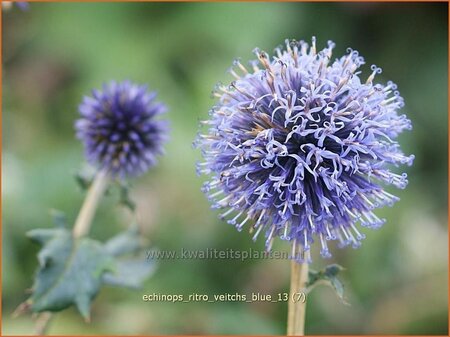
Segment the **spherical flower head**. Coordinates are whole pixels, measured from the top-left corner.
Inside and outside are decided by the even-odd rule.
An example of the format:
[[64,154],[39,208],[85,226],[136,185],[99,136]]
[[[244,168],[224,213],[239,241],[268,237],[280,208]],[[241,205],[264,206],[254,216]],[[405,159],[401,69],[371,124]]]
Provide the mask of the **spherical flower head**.
[[374,208],[392,204],[399,199],[383,189],[382,184],[403,188],[408,184],[406,174],[393,173],[389,168],[403,164],[412,164],[414,156],[404,156],[395,138],[405,129],[411,129],[411,123],[405,115],[399,115],[398,111],[404,104],[394,83],[374,84],[374,77],[382,70],[374,65],[367,80],[361,80],[359,68],[365,61],[356,51],[349,49],[345,55],[332,62],[333,43],[328,41],[328,47],[317,53],[314,37],[311,46],[304,42],[286,41],[285,49],[277,48],[273,57],[259,50],[255,50],[258,60],[250,63],[250,69],[237,60],[230,72],[237,79],[228,86],[219,85],[214,94],[219,100],[211,111],[209,120],[202,122],[207,128],[206,134],[200,134],[195,144],[201,148],[205,161],[198,164],[198,171],[211,177],[202,188],[213,202],[213,208],[224,209],[220,216],[241,231],[247,225],[255,240],[261,232],[265,233],[266,247],[269,251],[275,237],[292,242],[292,259],[311,262],[310,246],[315,240],[320,242],[322,257],[330,257],[328,242],[336,240],[339,246],[351,245],[357,248],[364,236],[356,226],[378,228],[385,222],[373,213]]
[[154,101],[156,92],[148,92],[146,86],[134,84],[128,81],[119,83],[113,82],[104,85],[102,90],[92,90],[92,96],[85,96],[79,107],[81,118],[76,121],[75,125],[77,136],[84,144],[87,161],[101,168],[107,170],[113,175],[122,178],[129,176],[136,176],[144,173],[156,163],[156,156],[163,154],[163,144],[167,139],[167,122],[156,118],[167,110],[165,105]]

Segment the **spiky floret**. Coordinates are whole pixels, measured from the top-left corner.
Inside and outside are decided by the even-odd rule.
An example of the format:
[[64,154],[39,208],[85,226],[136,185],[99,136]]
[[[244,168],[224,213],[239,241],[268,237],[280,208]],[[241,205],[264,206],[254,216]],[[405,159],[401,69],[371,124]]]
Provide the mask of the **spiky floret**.
[[166,111],[166,106],[161,103],[154,102],[157,93],[147,91],[147,86],[134,84],[128,81],[117,83],[113,81],[104,85],[102,90],[92,90],[92,97],[86,95],[79,107],[81,118],[76,121],[75,126],[78,138],[84,143],[86,155],[89,162],[109,171],[112,175],[116,175],[122,178],[126,176],[135,176],[145,172],[156,163],[156,156],[163,153],[163,144],[167,139],[167,122],[155,118]]
[[277,48],[273,57],[260,50],[254,50],[258,60],[250,62],[250,70],[237,59],[230,72],[236,78],[229,86],[219,85],[213,93],[219,100],[210,112],[210,119],[201,123],[207,128],[207,132],[198,136],[196,143],[201,149],[205,161],[198,164],[198,172],[211,176],[203,188],[213,203],[213,208],[225,209],[220,217],[225,218],[240,231],[247,225],[255,240],[261,232],[265,232],[266,248],[270,250],[275,237],[292,242],[292,257],[301,261],[310,261],[310,245],[315,240],[320,241],[322,257],[331,257],[327,241],[337,240],[340,246],[352,245],[357,248],[364,236],[357,228],[357,223],[364,227],[379,228],[385,220],[377,217],[372,211],[376,208],[392,204],[399,199],[384,190],[380,183],[403,189],[408,183],[406,174],[395,174],[389,167],[412,163],[414,156],[405,156],[395,139],[404,129],[411,129],[411,121],[405,116],[396,112],[405,105],[394,83],[374,84],[374,78],[382,70],[374,65],[367,81],[362,81],[358,70],[365,60],[355,50],[348,49],[347,54],[331,62],[333,42],[329,41],[327,48],[317,53],[314,37],[311,46],[304,42],[286,41],[285,49]]

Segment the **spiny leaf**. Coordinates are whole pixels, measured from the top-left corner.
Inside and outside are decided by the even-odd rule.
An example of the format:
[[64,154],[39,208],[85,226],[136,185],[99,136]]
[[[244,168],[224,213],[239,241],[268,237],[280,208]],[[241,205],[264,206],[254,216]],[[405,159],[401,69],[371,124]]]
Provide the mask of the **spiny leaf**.
[[345,269],[341,266],[337,264],[332,264],[327,266],[326,266],[324,270],[324,274],[328,277],[336,277],[340,272],[344,270]]
[[130,198],[129,187],[128,185],[120,181],[119,186],[119,191],[120,195],[119,204],[120,204],[126,207],[131,211],[134,212],[136,208],[136,205],[134,201]]
[[38,254],[39,267],[36,274],[31,296],[20,308],[19,313],[26,309],[30,309],[34,312],[51,311],[60,311],[72,305],[76,306],[84,318],[88,320],[92,301],[104,284],[133,288],[139,287],[152,273],[155,268],[155,263],[146,260],[142,255],[143,247],[137,226],[131,226],[128,230],[124,231],[103,244],[89,238],[82,238],[74,240],[71,232],[64,228],[42,229],[35,229],[28,232],[28,237],[43,246]]
[[334,289],[337,295],[344,304],[348,304],[344,298],[344,287],[341,281],[336,277],[331,277],[329,280],[331,285]]
[[93,175],[83,171],[80,171],[75,174],[75,179],[77,183],[82,190],[86,190],[89,188],[93,181]]
[[57,227],[63,228],[67,227],[68,223],[67,222],[67,218],[64,212],[55,209],[51,209],[50,212],[53,222]]
[[29,238],[33,241],[39,244],[43,245],[48,241],[54,238],[54,236],[58,234],[60,232],[61,235],[66,230],[62,229],[47,228],[43,229],[34,229],[27,232],[26,235]]
[[138,259],[120,261],[117,263],[115,271],[106,273],[103,276],[103,282],[108,285],[125,287],[132,288],[140,288],[145,280],[150,277],[155,269],[155,265],[153,262],[147,261],[143,256]]
[[137,225],[131,225],[130,228],[118,234],[109,240],[105,244],[105,248],[110,255],[114,256],[118,256],[131,253],[136,253],[142,249],[141,240],[138,229]]
[[[115,286],[120,286],[124,287],[137,288],[141,287],[142,283],[152,274],[155,268],[155,263],[146,259],[145,256],[142,256],[143,246],[138,227],[134,225],[127,230],[117,235],[105,243],[105,248],[111,256],[115,256],[117,261],[116,268],[113,272],[108,272],[103,275],[103,281],[107,284]],[[127,258],[119,258],[128,255],[135,255]]]
[[114,262],[100,243],[89,238],[73,239],[71,232],[65,229],[37,229],[29,232],[28,236],[44,246],[38,254],[39,266],[34,282],[32,295],[28,301],[31,306],[31,310],[35,312],[50,311],[59,311],[75,304],[85,320],[89,318],[90,303],[97,294],[102,283],[102,277],[105,272],[114,269]]
[[345,269],[341,266],[336,264],[332,264],[327,266],[323,269],[319,271],[309,270],[309,280],[306,288],[310,291],[314,287],[319,284],[322,283],[326,284],[332,287],[335,291],[340,300],[345,304],[349,304],[344,300],[344,287],[342,282],[337,277],[340,272]]

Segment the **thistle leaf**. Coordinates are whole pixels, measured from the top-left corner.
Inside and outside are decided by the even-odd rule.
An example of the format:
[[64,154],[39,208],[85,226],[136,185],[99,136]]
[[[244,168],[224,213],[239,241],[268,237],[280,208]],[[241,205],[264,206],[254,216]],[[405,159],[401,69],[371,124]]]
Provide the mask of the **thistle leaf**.
[[102,283],[102,277],[105,272],[114,269],[114,261],[99,242],[88,238],[82,238],[78,240],[74,240],[70,231],[59,228],[57,229],[39,229],[28,232],[28,236],[43,246],[38,255],[39,267],[35,277],[32,294],[29,300],[31,310],[35,312],[50,311],[60,311],[74,304],[85,319],[89,320],[90,303],[99,291]]
[[67,219],[67,218],[64,212],[55,209],[51,209],[50,212],[54,225],[60,228],[66,228],[68,224]]
[[149,278],[155,269],[155,264],[146,260],[143,256],[139,259],[129,259],[117,262],[114,272],[108,272],[104,274],[102,279],[104,283],[113,286],[117,286],[129,288],[141,288],[142,284],[145,280]]
[[345,304],[348,304],[344,298],[344,287],[342,282],[336,277],[330,277],[329,280],[330,284],[335,291],[340,300]]
[[109,254],[113,256],[117,256],[136,253],[143,248],[141,242],[141,238],[139,234],[139,230],[137,226],[133,225],[128,229],[118,234],[109,240],[105,244],[105,248]]
[[344,286],[337,276],[338,276],[340,272],[345,269],[341,266],[336,264],[332,264],[327,266],[319,271],[309,270],[309,280],[307,286],[307,290],[310,291],[317,285],[321,283],[328,285],[332,287],[336,293],[338,297],[344,304],[348,304],[344,297]]
[[79,172],[75,173],[75,179],[81,190],[85,191],[89,188],[93,181],[93,174],[88,173],[80,170]]
[[104,283],[109,285],[126,287],[131,288],[140,288],[142,284],[153,272],[155,268],[155,263],[146,259],[145,257],[140,254],[143,250],[143,246],[139,231],[137,226],[131,226],[129,229],[117,235],[105,243],[105,248],[110,255],[116,257],[117,264],[115,270],[104,274],[103,279]]
[[127,184],[123,183],[119,183],[119,194],[120,192],[119,199],[119,203],[127,208],[131,211],[134,212],[136,208],[136,205],[134,201],[130,198],[129,187]]
[[65,228],[43,229],[35,229],[28,232],[27,236],[42,246],[38,254],[39,267],[36,274],[31,296],[21,307],[29,309],[34,312],[51,311],[61,311],[74,304],[85,319],[89,320],[91,302],[99,292],[102,285],[110,285],[131,288],[138,288],[151,275],[155,268],[155,264],[147,260],[141,255],[143,247],[137,226],[131,226],[129,229],[112,238],[104,244],[89,238],[74,239],[71,232]]

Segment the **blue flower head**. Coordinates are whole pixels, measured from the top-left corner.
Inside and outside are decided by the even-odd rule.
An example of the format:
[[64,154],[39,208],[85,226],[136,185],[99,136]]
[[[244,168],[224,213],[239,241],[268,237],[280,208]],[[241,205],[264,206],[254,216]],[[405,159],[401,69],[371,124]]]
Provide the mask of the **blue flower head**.
[[247,225],[255,240],[261,232],[265,233],[266,249],[270,250],[275,237],[292,242],[292,257],[300,261],[311,261],[310,247],[314,240],[320,242],[322,257],[330,257],[328,242],[338,240],[338,245],[358,247],[364,236],[356,226],[378,228],[385,222],[373,213],[374,208],[392,204],[399,199],[383,189],[382,184],[403,188],[408,184],[406,173],[398,174],[391,171],[390,167],[405,164],[411,165],[415,156],[403,155],[396,138],[404,129],[411,129],[411,121],[404,115],[399,115],[398,110],[405,104],[392,81],[384,85],[374,83],[374,78],[382,70],[374,65],[367,80],[361,79],[359,68],[366,62],[356,51],[349,49],[345,55],[332,62],[333,43],[328,41],[328,47],[317,53],[314,37],[311,46],[304,42],[286,42],[285,48],[277,48],[273,57],[260,50],[254,50],[258,60],[250,62],[250,67],[246,67],[237,60],[230,71],[236,80],[228,86],[219,85],[213,93],[219,100],[210,112],[210,119],[202,123],[208,130],[198,136],[196,143],[202,150],[204,162],[198,164],[198,171],[211,177],[203,188],[213,202],[213,208],[224,209],[220,216],[241,231]]
[[163,154],[163,144],[167,139],[167,122],[155,119],[167,110],[164,104],[155,102],[156,93],[147,91],[147,87],[125,81],[120,83],[112,82],[103,86],[103,90],[92,90],[92,96],[85,96],[79,107],[81,118],[76,121],[75,125],[77,136],[84,144],[87,160],[93,164],[109,171],[112,175],[121,177],[141,175],[156,163],[156,156]]

